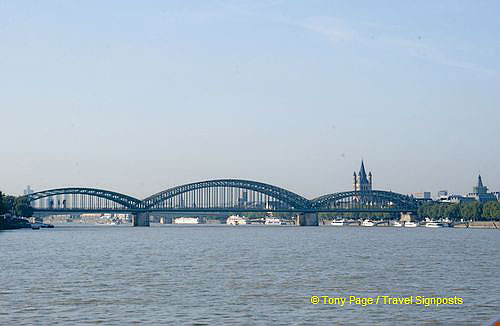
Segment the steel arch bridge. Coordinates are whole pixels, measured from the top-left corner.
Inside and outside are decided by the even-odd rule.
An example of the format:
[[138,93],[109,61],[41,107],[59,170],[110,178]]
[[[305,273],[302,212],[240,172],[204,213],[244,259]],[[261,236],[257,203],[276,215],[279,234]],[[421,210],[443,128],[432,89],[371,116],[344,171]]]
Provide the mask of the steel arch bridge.
[[351,191],[334,193],[321,196],[310,201],[312,209],[321,212],[342,212],[346,211],[369,212],[415,212],[418,208],[418,201],[409,196],[388,191],[374,190],[368,191]]
[[290,211],[301,210],[306,210],[310,208],[310,201],[303,197],[288,190],[264,183],[254,181],[235,179],[218,179],[187,184],[171,188],[153,195],[143,200],[142,203],[144,209],[159,210],[169,209],[171,210],[187,208],[205,210],[234,209],[259,211],[280,210]]
[[352,191],[333,193],[310,200],[291,191],[272,185],[255,181],[235,179],[218,179],[186,184],[165,190],[141,200],[121,193],[101,189],[87,188],[61,188],[42,191],[26,195],[35,212],[58,213],[87,213],[95,212],[118,213],[163,212],[280,212],[303,213],[336,212],[416,212],[420,203],[412,197],[392,192],[379,190],[365,191]]
[[136,210],[140,208],[141,200],[135,198],[127,195],[116,192],[101,189],[89,188],[72,187],[70,188],[60,188],[41,191],[26,195],[35,211],[121,211]]

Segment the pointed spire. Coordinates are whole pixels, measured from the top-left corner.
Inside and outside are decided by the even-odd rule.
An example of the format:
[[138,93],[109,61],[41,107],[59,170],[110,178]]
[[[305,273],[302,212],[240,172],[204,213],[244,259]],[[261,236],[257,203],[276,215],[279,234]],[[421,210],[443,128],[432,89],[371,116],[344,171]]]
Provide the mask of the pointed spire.
[[478,188],[482,188],[483,186],[483,184],[482,179],[480,174],[479,173],[477,185]]
[[359,175],[361,182],[367,182],[367,177],[365,169],[363,160],[362,159],[361,164],[360,170],[358,175]]

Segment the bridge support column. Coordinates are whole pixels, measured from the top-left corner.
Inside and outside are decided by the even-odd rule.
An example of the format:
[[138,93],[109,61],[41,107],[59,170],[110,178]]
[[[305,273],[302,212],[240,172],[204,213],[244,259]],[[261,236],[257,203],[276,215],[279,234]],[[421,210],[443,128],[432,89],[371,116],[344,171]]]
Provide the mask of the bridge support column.
[[318,213],[301,213],[298,218],[299,222],[298,224],[301,226],[319,226],[319,222]]
[[134,227],[139,226],[145,226],[149,227],[150,225],[150,217],[148,212],[135,212],[137,213],[133,213],[132,217],[133,225]]

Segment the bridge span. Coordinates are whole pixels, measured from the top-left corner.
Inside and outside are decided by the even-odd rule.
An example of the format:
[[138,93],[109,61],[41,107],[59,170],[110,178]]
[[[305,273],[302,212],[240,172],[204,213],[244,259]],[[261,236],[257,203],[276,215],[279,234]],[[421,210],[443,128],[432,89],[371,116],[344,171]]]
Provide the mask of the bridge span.
[[141,200],[118,192],[100,189],[75,187],[51,189],[26,195],[35,213],[60,214],[102,213],[128,213],[133,215],[134,226],[149,226],[149,214],[156,212],[175,213],[237,213],[260,212],[265,213],[282,212],[299,214],[300,225],[318,225],[318,213],[366,212],[383,213],[416,212],[418,205],[418,201],[411,197],[393,192],[380,190],[348,191],[329,194],[312,199],[308,199],[300,195],[280,187],[255,181],[235,179],[217,179],[186,184],[167,189]]

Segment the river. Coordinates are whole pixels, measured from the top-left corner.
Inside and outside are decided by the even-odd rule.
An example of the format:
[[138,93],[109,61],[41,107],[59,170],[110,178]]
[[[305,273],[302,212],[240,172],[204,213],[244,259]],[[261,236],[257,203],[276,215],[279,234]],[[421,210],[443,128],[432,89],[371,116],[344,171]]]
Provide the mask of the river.
[[[147,228],[124,226],[81,226],[57,225],[55,229],[0,231],[0,325],[38,324],[72,324],[99,323],[117,325],[136,323],[153,324],[171,323],[204,325],[227,324],[320,325],[341,323],[345,325],[356,324],[399,325],[480,325],[500,312],[500,234],[498,230],[361,227],[226,226],[222,225],[157,225]],[[353,304],[325,304],[322,298],[319,304],[310,304],[311,296],[375,298],[379,296],[412,297],[413,304],[372,304],[364,306]],[[414,302],[417,296],[430,298],[455,297],[462,298],[463,304],[425,306]]]

